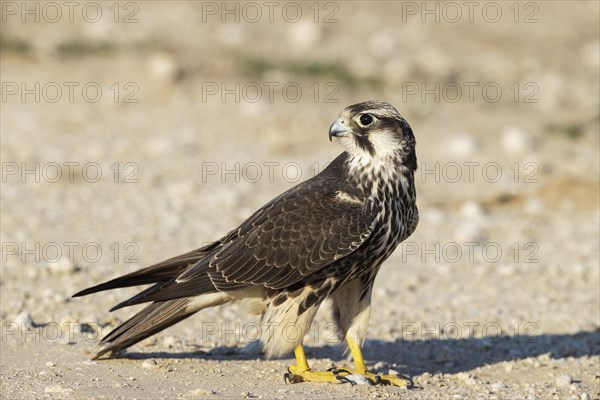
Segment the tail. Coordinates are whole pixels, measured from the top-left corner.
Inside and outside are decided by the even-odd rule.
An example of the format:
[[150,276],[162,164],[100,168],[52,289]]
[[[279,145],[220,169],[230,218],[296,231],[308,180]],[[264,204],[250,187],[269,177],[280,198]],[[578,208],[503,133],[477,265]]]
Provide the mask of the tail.
[[[112,308],[111,311],[130,305],[151,302],[148,306],[105,336],[100,342],[105,345],[93,358],[96,359],[107,353],[113,354],[163,330],[189,317],[204,308],[225,303],[232,300],[231,296],[216,289],[212,283],[206,271],[211,255],[221,242],[216,242],[203,248],[196,250],[114,279],[76,293],[73,297],[78,297],[102,291],[119,288],[150,284],[154,285]],[[195,278],[180,284],[176,281],[178,276],[189,268],[197,272]]]
[[230,296],[224,293],[211,293],[194,298],[190,297],[152,303],[118,327],[105,336],[100,342],[105,345],[92,359],[97,359],[107,353],[114,354],[187,318],[204,308],[222,304],[232,300]]

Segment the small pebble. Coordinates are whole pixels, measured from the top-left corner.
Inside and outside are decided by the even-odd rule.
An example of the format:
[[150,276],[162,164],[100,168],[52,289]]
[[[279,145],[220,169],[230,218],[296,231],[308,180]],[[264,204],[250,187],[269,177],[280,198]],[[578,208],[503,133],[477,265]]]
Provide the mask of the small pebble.
[[150,72],[154,78],[160,81],[167,83],[171,82],[176,76],[177,70],[178,70],[177,65],[173,57],[166,53],[162,52],[158,52],[151,55],[147,63],[146,64],[149,68]]
[[64,393],[73,392],[73,389],[69,388],[64,388],[59,385],[52,385],[54,386],[49,386],[44,388],[44,392],[47,393]]
[[384,362],[380,361],[373,365],[373,370],[382,370],[387,367],[388,367],[388,364]]
[[529,198],[525,201],[524,205],[524,209],[527,213],[531,214],[538,215],[544,212],[545,208],[544,203],[541,199],[535,198]]
[[[497,267],[497,271],[499,275],[504,276],[510,276],[514,275],[517,271],[517,267],[513,264],[502,264]],[[510,350],[512,351],[511,355],[515,356],[515,359],[518,356],[522,356],[523,352],[520,350]]]
[[53,363],[55,362],[49,361],[44,364],[48,367],[53,367],[57,364]]
[[515,127],[509,127],[502,132],[501,141],[502,146],[506,152],[513,154],[521,153],[535,149],[536,145],[536,142],[534,137],[520,129]]
[[460,372],[462,373],[458,373],[456,376],[459,381],[465,381],[470,378],[471,378],[471,375],[469,373],[465,372]]
[[454,235],[458,242],[480,242],[484,241],[486,237],[486,233],[481,224],[473,222],[463,222],[456,225],[454,231]]
[[62,257],[55,262],[49,262],[48,265],[49,270],[53,273],[60,274],[67,274],[79,271],[74,262],[71,262],[68,257]]
[[19,327],[21,329],[33,328],[35,324],[30,314],[26,311],[22,311],[22,312],[18,314],[14,321]]
[[175,337],[173,336],[165,336],[162,342],[163,347],[167,348],[171,348],[174,347],[177,341]]
[[552,356],[551,353],[546,353],[539,355],[537,358],[541,361],[550,361],[552,360]]
[[558,377],[557,377],[555,383],[556,381],[556,385],[560,387],[568,386],[572,383],[573,379],[570,375],[562,375]]
[[312,23],[307,20],[301,20],[290,25],[288,32],[288,38],[290,42],[294,47],[294,48],[309,49],[318,44],[322,34],[321,29],[319,24]]
[[468,157],[473,155],[477,149],[478,146],[475,138],[473,135],[463,134],[453,138],[448,144],[447,149],[451,155],[459,157]]
[[200,397],[205,396],[212,395],[216,394],[216,391],[212,390],[199,388],[199,389],[192,390],[190,393],[192,396],[198,396]]
[[506,386],[504,383],[500,382],[495,382],[490,385],[491,390],[495,392],[500,391],[506,388]]
[[144,347],[149,347],[156,346],[157,344],[157,338],[153,336],[146,339],[139,343]]
[[157,362],[153,359],[146,359],[142,364],[142,368],[156,368],[158,367]]
[[468,385],[475,385],[477,384],[477,380],[476,382],[475,378],[472,377],[468,379],[464,382]]
[[460,211],[461,215],[466,218],[473,219],[480,219],[485,217],[485,211],[481,205],[481,204],[475,201],[467,201],[462,204]]

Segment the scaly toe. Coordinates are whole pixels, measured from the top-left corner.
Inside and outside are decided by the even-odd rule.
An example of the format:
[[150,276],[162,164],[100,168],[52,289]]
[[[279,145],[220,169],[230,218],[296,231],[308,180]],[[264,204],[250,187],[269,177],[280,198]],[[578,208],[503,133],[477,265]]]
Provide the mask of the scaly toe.
[[412,379],[410,377],[398,375],[374,375],[378,381],[373,384],[391,385],[392,386],[411,388],[414,386]]
[[284,374],[284,379],[287,384],[288,380],[292,384],[303,382],[313,382],[336,383],[355,383],[341,375],[335,374],[331,371],[322,371],[302,370],[294,365],[288,368],[288,372]]

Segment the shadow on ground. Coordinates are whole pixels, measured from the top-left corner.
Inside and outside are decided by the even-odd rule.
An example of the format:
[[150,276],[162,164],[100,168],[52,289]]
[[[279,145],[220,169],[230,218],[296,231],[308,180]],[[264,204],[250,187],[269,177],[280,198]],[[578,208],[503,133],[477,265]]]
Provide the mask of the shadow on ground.
[[[437,339],[413,340],[397,339],[393,341],[367,340],[363,349],[365,357],[369,362],[381,361],[387,364],[395,364],[400,373],[415,375],[427,372],[434,373],[455,373],[472,370],[482,366],[507,361],[512,361],[545,355],[555,359],[570,357],[600,356],[600,330],[568,334],[547,334],[536,336],[501,336],[481,338],[457,339]],[[249,360],[257,358],[255,354],[246,354],[236,347],[222,348],[216,353],[200,351],[179,353],[175,352],[133,352],[125,353],[120,357],[133,359],[164,358],[181,359],[188,358],[226,360]],[[340,348],[332,346],[306,347],[307,355],[311,358],[328,358],[336,360],[341,359]]]
[[402,366],[401,371],[405,373],[417,374],[428,372],[456,373],[475,369],[482,366],[507,361],[513,361],[545,355],[555,359],[570,357],[580,357],[600,355],[600,330],[581,332],[573,334],[547,334],[536,336],[503,336],[480,338],[448,340],[432,339],[428,340],[410,341],[399,339],[392,342],[374,341],[366,341],[364,352],[367,359],[393,363]]

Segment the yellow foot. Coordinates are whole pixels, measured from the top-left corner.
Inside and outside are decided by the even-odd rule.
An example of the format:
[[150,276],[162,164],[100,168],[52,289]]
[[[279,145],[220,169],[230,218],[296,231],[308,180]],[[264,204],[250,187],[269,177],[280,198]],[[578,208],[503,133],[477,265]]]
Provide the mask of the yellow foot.
[[298,366],[293,365],[288,368],[289,372],[284,375],[284,380],[291,383],[310,382],[341,383],[349,383],[352,385],[362,384],[379,385],[387,385],[410,388],[414,385],[410,378],[397,375],[380,375],[367,372],[363,372],[342,368],[334,367],[327,371],[313,371],[310,369],[301,370]]
[[345,380],[345,378],[337,374],[332,371],[313,371],[309,368],[310,369],[303,369],[296,365],[293,365],[288,368],[288,372],[284,375],[284,379],[287,383],[288,380],[291,384],[303,382],[313,382],[336,383],[343,383]]

